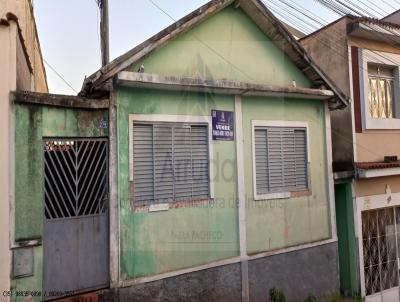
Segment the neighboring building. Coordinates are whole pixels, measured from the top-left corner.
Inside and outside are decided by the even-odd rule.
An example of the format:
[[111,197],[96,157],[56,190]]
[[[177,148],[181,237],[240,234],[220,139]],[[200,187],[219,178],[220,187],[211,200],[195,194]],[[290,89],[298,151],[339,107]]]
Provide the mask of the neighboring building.
[[281,21],[281,22],[286,29],[298,40],[306,36],[306,34],[288,24]]
[[332,112],[333,165],[335,178],[337,225],[339,244],[341,290],[348,295],[361,294],[368,301],[399,301],[399,265],[400,251],[399,238],[400,206],[400,116],[399,74],[400,58],[400,25],[385,21],[400,22],[398,12],[380,21],[364,17],[345,16],[299,41],[321,68],[351,100],[351,105],[344,110]]
[[[10,92],[17,89],[44,92],[48,92],[45,70],[43,64],[33,13],[31,0],[0,0],[0,7],[0,90],[0,165],[1,169],[0,174],[0,264],[0,282],[2,291],[10,288],[11,262],[11,248],[16,248],[12,238],[13,230],[13,217],[9,214],[14,196],[14,180],[12,176],[14,167],[14,151],[12,142],[14,135],[12,131],[14,120],[13,113],[14,108],[10,103]],[[7,299],[2,292],[0,300]]]

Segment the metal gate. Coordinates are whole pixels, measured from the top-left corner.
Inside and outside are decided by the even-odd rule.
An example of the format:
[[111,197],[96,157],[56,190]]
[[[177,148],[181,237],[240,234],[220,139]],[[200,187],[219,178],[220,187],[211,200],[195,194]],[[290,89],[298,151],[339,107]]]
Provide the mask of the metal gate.
[[43,267],[43,287],[45,299],[49,299],[78,293],[108,286],[109,267],[108,262],[109,257],[108,230],[108,143],[106,139],[58,139],[44,141],[44,190],[45,194],[44,207],[45,217],[43,243],[44,250]]
[[386,208],[366,211],[362,212],[362,227],[364,280],[366,297],[366,301],[387,301],[393,302],[400,301],[399,294],[399,283],[400,231],[400,207]]

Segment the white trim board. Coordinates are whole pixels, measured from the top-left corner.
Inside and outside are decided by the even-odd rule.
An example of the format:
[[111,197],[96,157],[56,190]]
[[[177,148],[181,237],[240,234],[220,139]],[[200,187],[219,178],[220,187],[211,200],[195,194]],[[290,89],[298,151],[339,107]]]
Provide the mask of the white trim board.
[[235,123],[236,135],[235,139],[237,163],[237,191],[239,202],[238,210],[239,238],[239,242],[241,265],[242,298],[242,301],[249,301],[249,287],[247,253],[247,243],[246,220],[246,197],[244,163],[244,148],[243,143],[244,139],[243,132],[242,100],[240,95],[235,95]]
[[375,52],[365,49],[359,48],[359,71],[360,75],[359,79],[360,83],[360,98],[361,108],[362,124],[363,130],[382,129],[380,130],[395,129],[400,129],[400,118],[371,118],[369,115],[369,102],[368,63],[374,63],[388,66],[392,66],[395,70],[394,75],[394,101],[395,103],[393,115],[399,117],[400,113],[400,98],[399,87],[400,81],[399,76],[400,54],[396,54],[383,52]]
[[212,133],[212,116],[188,115],[177,115],[155,114],[129,114],[129,180],[133,182],[133,122],[147,122],[152,123],[156,122],[177,123],[189,123],[208,124],[209,161],[210,197],[212,200],[214,197],[214,159]]
[[307,160],[308,170],[310,163],[309,130],[309,126],[308,122],[300,121],[282,121],[278,120],[274,121],[270,120],[252,120],[251,125],[252,153],[253,191],[253,196],[255,201],[261,200],[280,199],[285,199],[290,198],[292,192],[281,192],[265,194],[258,194],[257,191],[256,173],[255,150],[255,127],[279,127],[302,128],[306,129]]
[[[356,217],[355,222],[356,230],[355,228],[358,244],[359,262],[360,264],[364,263],[363,249],[362,234],[362,220],[361,215],[363,211],[372,210],[397,206],[400,206],[400,193],[391,193],[390,190],[387,190],[387,194],[374,195],[362,197],[355,197],[355,205],[356,209],[355,214]],[[364,272],[363,265],[359,265],[359,269],[361,290],[362,297],[366,297],[365,282],[365,277]]]
[[357,169],[357,174],[359,178],[369,178],[382,177],[389,176],[400,175],[400,168],[386,168],[384,169]]
[[332,146],[331,127],[330,111],[329,110],[328,104],[325,104],[325,131],[326,145],[325,143],[326,153],[327,172],[328,194],[329,208],[331,223],[331,234],[332,238],[337,238],[336,212],[335,199],[334,183],[333,164]]
[[352,52],[351,47],[353,47],[349,45],[348,48],[348,61],[349,67],[348,65],[349,71],[349,76],[350,94],[350,98],[349,103],[351,115],[352,132],[352,136],[353,142],[352,141],[353,147],[353,161],[357,163],[357,142],[356,138],[355,121],[354,98],[353,100],[354,95],[353,76],[353,67]]

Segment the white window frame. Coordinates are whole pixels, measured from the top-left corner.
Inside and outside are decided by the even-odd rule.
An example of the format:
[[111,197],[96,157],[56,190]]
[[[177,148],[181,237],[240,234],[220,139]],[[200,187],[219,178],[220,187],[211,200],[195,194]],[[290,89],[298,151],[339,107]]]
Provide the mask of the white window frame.
[[307,160],[307,170],[309,175],[310,158],[309,137],[309,127],[308,122],[298,121],[276,121],[256,120],[252,120],[252,125],[251,129],[252,133],[252,155],[253,177],[253,190],[254,200],[284,199],[291,198],[291,192],[283,192],[263,194],[258,194],[256,186],[256,168],[255,145],[255,127],[279,127],[302,128],[306,128],[306,134]]
[[[400,129],[400,79],[399,75],[400,55],[391,53],[377,52],[364,49],[359,49],[359,56],[360,88],[360,98],[361,108],[362,124],[363,130],[375,130],[396,129]],[[368,64],[370,63],[392,67],[394,70],[394,74],[393,87],[394,85],[393,102],[394,107],[393,112],[394,118],[372,118],[369,114],[369,83]],[[398,65],[393,64],[398,61]]]
[[208,139],[209,161],[209,176],[210,182],[209,186],[210,194],[210,199],[214,199],[214,168],[213,151],[212,128],[212,117],[210,116],[179,115],[150,114],[149,114],[129,114],[129,179],[132,183],[133,179],[133,125],[135,122],[162,123],[162,122],[169,123],[177,123],[200,124],[208,124]]

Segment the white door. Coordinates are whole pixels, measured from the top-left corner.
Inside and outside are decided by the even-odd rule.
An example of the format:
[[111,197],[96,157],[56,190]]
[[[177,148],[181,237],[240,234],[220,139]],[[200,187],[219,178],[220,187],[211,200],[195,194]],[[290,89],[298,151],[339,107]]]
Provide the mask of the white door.
[[399,302],[399,269],[398,265],[400,236],[400,207],[393,207],[366,211],[362,212],[362,229],[363,263],[365,287],[366,301],[371,302]]

